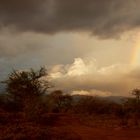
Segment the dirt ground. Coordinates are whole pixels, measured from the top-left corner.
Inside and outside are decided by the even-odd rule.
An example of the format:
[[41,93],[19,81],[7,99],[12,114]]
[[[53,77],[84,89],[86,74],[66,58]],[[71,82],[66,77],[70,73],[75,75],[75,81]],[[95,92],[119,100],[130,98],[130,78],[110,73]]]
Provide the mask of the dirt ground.
[[[116,122],[110,121],[109,123],[107,120],[108,124],[107,125],[99,124],[99,118],[93,118],[93,120],[90,120],[88,121],[88,118],[84,119],[79,119],[79,117],[70,116],[71,115],[67,116],[63,116],[59,117],[58,122],[57,121],[54,128],[54,132],[55,130],[57,131],[59,130],[60,132],[64,130],[68,130],[66,131],[71,132],[76,135],[78,136],[76,137],[82,140],[140,140],[140,128],[137,126],[133,127],[127,126],[119,126],[119,120],[116,120]],[[100,123],[105,123],[105,121],[100,119]],[[95,119],[96,123],[94,121]],[[85,121],[86,119],[87,121]]]
[[[81,117],[77,115],[63,114],[54,114],[56,115],[52,115],[50,120],[53,121],[49,124],[48,125],[48,121],[43,121],[43,123],[33,123],[24,121],[17,118],[15,119],[8,117],[8,122],[1,121],[0,128],[0,140],[140,140],[140,127],[138,126],[134,126],[130,125],[124,126],[121,125],[121,121],[116,119],[108,120],[106,117],[102,116],[93,116],[91,117],[87,116]],[[50,133],[51,131],[51,135],[47,135]]]

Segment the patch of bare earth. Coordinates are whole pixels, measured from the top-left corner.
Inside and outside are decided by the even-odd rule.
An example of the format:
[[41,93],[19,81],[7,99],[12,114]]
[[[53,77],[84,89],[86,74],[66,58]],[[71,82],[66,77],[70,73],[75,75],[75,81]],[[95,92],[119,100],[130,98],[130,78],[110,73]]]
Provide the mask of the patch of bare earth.
[[42,120],[41,119],[36,122],[29,122],[23,119],[21,115],[12,115],[4,113],[5,114],[1,114],[0,119],[0,140],[140,140],[140,128],[139,126],[127,125],[122,125],[121,122],[123,120],[114,117],[102,116],[95,116],[97,115],[89,116],[90,115],[85,116],[68,114],[62,114],[58,113],[54,114],[46,114]]
[[140,140],[140,128],[137,126],[123,126],[119,123],[121,123],[121,120],[117,120],[116,118],[112,118],[112,120],[109,119],[109,118],[101,116],[95,117],[89,117],[85,118],[85,116],[83,117],[71,115],[60,115],[60,116],[57,123],[55,124],[54,131],[66,131],[67,129],[67,132],[77,134],[81,140]]

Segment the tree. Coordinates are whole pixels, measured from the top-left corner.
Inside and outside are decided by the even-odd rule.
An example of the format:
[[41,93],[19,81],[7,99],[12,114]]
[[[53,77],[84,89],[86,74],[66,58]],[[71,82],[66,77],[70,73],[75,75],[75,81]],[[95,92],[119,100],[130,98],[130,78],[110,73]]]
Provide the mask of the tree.
[[70,95],[66,94],[65,94],[60,90],[56,90],[54,91],[49,95],[49,99],[51,103],[51,105],[53,109],[54,112],[65,111],[67,111],[71,106],[72,101],[72,97]]
[[132,90],[132,95],[134,95],[135,96],[137,101],[140,101],[140,89],[137,88]]
[[35,107],[37,104],[38,99],[44,95],[49,87],[50,87],[50,85],[48,81],[45,79],[44,81],[42,77],[46,76],[47,74],[46,69],[43,67],[39,69],[41,70],[36,71],[32,69],[31,69],[27,71],[18,71],[14,70],[13,73],[12,71],[8,78],[4,83],[6,84],[6,90],[8,94],[10,99],[15,103],[16,103],[24,108],[28,108],[29,110],[29,106]]

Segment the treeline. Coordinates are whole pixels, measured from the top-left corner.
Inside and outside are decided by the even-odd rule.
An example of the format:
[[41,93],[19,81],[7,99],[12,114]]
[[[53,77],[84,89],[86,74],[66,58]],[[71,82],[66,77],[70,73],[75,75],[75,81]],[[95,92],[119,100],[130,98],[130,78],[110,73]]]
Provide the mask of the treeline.
[[35,71],[32,69],[28,71],[13,71],[9,76],[7,80],[2,83],[7,85],[6,86],[6,93],[0,95],[0,109],[9,112],[22,112],[24,115],[25,119],[30,120],[35,120],[40,119],[43,114],[50,113],[70,113],[86,115],[102,115],[106,114],[109,115],[113,115],[119,118],[126,119],[130,118],[135,117],[135,120],[140,117],[140,91],[139,89],[135,89],[131,92],[134,96],[134,98],[130,98],[126,99],[120,103],[116,103],[112,101],[97,97],[93,96],[79,96],[74,95],[72,96],[64,93],[60,90],[57,90],[50,92],[47,90],[52,87],[50,83],[49,83],[47,79],[47,75],[48,75],[45,68],[41,68],[39,71]]
[[28,71],[13,71],[8,77],[6,81],[2,82],[6,87],[6,92],[0,95],[0,140],[7,140],[11,139],[18,140],[39,140],[37,139],[46,140],[80,140],[80,137],[74,133],[68,130],[63,129],[61,132],[53,127],[51,126],[56,126],[59,121],[61,122],[61,115],[63,116],[64,114],[68,117],[67,124],[72,123],[71,116],[75,116],[74,121],[80,121],[80,125],[81,123],[85,123],[98,125],[99,123],[102,125],[106,124],[109,125],[116,125],[116,121],[118,126],[128,127],[132,124],[137,127],[139,127],[140,121],[139,119],[140,115],[140,90],[135,88],[132,92],[135,98],[126,98],[125,100],[118,103],[106,99],[93,96],[71,95],[63,93],[61,90],[49,91],[52,86],[47,79],[47,73],[45,68],[41,68],[39,71],[35,71],[32,69]]

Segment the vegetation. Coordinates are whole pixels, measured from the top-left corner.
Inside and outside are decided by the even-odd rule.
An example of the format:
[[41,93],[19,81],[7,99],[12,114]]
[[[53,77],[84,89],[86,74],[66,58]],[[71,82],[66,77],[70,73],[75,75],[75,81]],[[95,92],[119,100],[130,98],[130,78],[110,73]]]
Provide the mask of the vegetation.
[[[47,73],[45,68],[40,68],[39,72],[32,69],[28,71],[14,71],[10,74],[8,78],[4,83],[6,86],[6,93],[0,95],[0,130],[4,130],[0,137],[4,139],[16,139],[14,140],[23,139],[63,139],[64,135],[68,139],[79,139],[78,135],[72,134],[68,134],[68,132],[64,132],[63,134],[57,136],[57,134],[53,134],[51,126],[54,126],[59,119],[62,114],[68,114],[68,115],[72,114],[76,116],[80,116],[81,118],[85,116],[93,117],[92,123],[95,122],[95,116],[98,116],[103,125],[107,119],[109,125],[110,120],[112,120],[111,125],[113,122],[113,120],[118,121],[118,125],[124,126],[126,127],[131,125],[135,126],[139,126],[140,108],[140,89],[134,89],[131,93],[134,97],[123,101],[120,103],[116,103],[112,101],[106,100],[102,98],[91,96],[86,96],[78,95],[72,96],[64,93],[60,90],[56,90],[49,93],[48,89],[52,86],[47,79]],[[19,130],[22,130],[18,133],[15,133]],[[26,131],[26,135],[22,134]]]
[[7,99],[7,103],[9,103],[9,105],[7,105],[7,109],[8,109],[11,111],[22,111],[24,112],[26,117],[30,119],[32,119],[38,117],[41,112],[43,108],[40,106],[43,106],[42,98],[45,94],[50,86],[49,82],[46,79],[44,80],[41,78],[48,75],[45,68],[40,68],[40,70],[39,71],[35,71],[32,69],[31,69],[28,71],[16,71],[14,70],[9,76],[7,80],[2,83],[5,83],[6,85]]
[[25,100],[26,98],[33,97],[37,97],[43,95],[50,86],[48,82],[48,81],[45,80],[45,81],[41,79],[42,77],[47,75],[46,70],[45,68],[41,68],[39,71],[35,71],[32,69],[29,71],[15,71],[15,70],[10,74],[8,78],[5,82],[7,84],[7,88],[6,89],[8,93],[13,99],[14,101]]

